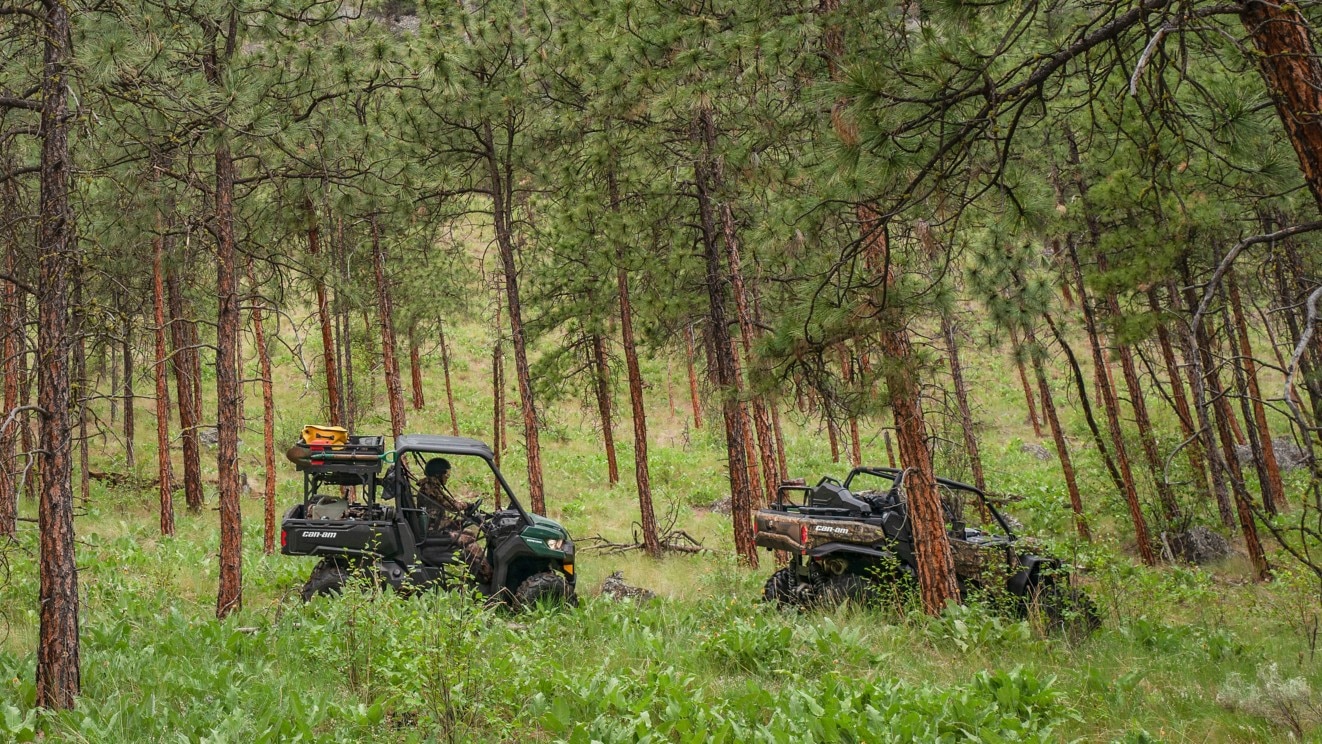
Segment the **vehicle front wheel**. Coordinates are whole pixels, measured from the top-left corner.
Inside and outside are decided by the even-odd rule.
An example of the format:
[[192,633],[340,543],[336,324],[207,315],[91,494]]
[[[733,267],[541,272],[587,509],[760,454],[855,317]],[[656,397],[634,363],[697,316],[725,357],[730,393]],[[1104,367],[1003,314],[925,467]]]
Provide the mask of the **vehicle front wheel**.
[[552,571],[546,571],[529,577],[521,583],[515,592],[516,607],[524,609],[543,604],[550,605],[577,605],[577,600],[565,577],[559,573]]
[[348,579],[348,574],[345,567],[337,563],[322,560],[314,569],[310,577],[301,590],[302,601],[307,602],[316,596],[337,596],[341,594]]
[[1046,587],[1038,594],[1037,605],[1047,631],[1062,632],[1070,636],[1087,636],[1100,627],[1101,617],[1096,605],[1093,601],[1082,589],[1065,585],[1053,584]]

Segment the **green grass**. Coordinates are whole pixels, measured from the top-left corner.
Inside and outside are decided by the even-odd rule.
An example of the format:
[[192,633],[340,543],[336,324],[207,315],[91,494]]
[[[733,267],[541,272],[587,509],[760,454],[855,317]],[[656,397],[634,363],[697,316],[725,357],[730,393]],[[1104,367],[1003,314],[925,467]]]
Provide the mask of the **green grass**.
[[[215,511],[179,515],[179,533],[170,540],[158,536],[152,494],[95,487],[78,521],[84,694],[73,712],[33,711],[37,605],[35,527],[25,522],[19,545],[8,550],[0,598],[0,739],[80,742],[447,741],[1280,741],[1298,732],[1317,741],[1322,668],[1309,645],[1308,622],[1318,613],[1316,588],[1286,570],[1272,585],[1252,585],[1240,559],[1205,570],[1137,568],[1125,540],[1124,510],[1087,447],[1082,421],[1069,417],[1087,505],[1100,539],[1090,546],[1074,543],[1055,461],[1039,462],[1018,449],[1033,434],[1022,419],[1017,383],[991,353],[971,354],[989,480],[1017,517],[1086,569],[1086,583],[1106,615],[1102,629],[1088,639],[1046,637],[1031,622],[1006,619],[974,605],[931,618],[896,607],[801,614],[778,611],[757,601],[769,568],[743,569],[732,561],[729,518],[703,508],[727,493],[721,443],[710,427],[695,432],[688,421],[682,366],[671,364],[678,415],[669,414],[665,362],[647,362],[652,474],[659,509],[714,550],[710,554],[651,559],[636,553],[580,556],[581,608],[517,616],[490,612],[463,595],[435,593],[411,598],[355,592],[303,606],[296,597],[311,560],[262,555],[260,502],[245,498],[244,609],[223,623],[214,619],[217,535]],[[593,411],[566,403],[551,408],[543,435],[548,509],[576,535],[628,540],[636,513],[628,419],[618,422],[623,483],[610,489]],[[483,330],[463,326],[453,331],[461,431],[490,440],[489,348]],[[843,474],[815,426],[786,415],[791,468],[797,475]],[[290,440],[316,404],[287,352],[278,359],[279,437]],[[428,410],[409,413],[411,431],[448,431],[439,363],[428,369]],[[614,570],[661,595],[651,604],[615,603],[595,595],[602,580]],[[255,483],[260,477],[260,392],[248,392],[243,467]],[[153,419],[139,421],[139,472],[154,470]],[[521,494],[527,477],[518,447],[507,452],[505,470]],[[875,423],[865,421],[865,460],[885,462]],[[280,508],[297,498],[299,482],[281,460]],[[474,494],[489,487],[487,478],[458,473]],[[359,429],[384,430],[384,405]],[[96,449],[95,462],[118,468],[113,451]],[[510,436],[519,442],[518,416],[511,416]]]

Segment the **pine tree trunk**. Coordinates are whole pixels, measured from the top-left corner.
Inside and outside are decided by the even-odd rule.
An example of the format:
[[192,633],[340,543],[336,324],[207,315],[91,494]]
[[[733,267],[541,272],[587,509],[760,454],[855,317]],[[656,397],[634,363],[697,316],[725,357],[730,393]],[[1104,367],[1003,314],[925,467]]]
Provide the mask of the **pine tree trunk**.
[[609,376],[604,338],[599,333],[592,333],[590,339],[594,387],[602,430],[603,444],[607,458],[608,470],[608,485],[612,487],[619,482],[619,474],[613,430]]
[[896,460],[889,429],[883,431],[883,437],[888,459],[889,467],[893,468],[897,467],[897,462]]
[[219,620],[242,607],[242,535],[240,494],[241,488],[238,457],[238,436],[242,423],[239,353],[240,316],[237,280],[237,257],[233,213],[234,167],[228,143],[223,140],[215,150],[215,221],[217,237],[217,291],[218,305],[216,373],[218,442],[217,451],[217,471],[220,525],[219,580],[216,613]]
[[1074,513],[1076,530],[1081,538],[1086,541],[1092,541],[1084,512],[1080,493],[1074,469],[1062,426],[1059,420],[1048,380],[1041,360],[1033,346],[1037,342],[1030,328],[1027,339],[1030,345],[1029,351],[1043,406],[1043,413],[1048,423],[1069,494],[1071,508]]
[[[1144,394],[1130,348],[1116,340],[1116,348],[1144,454],[1168,524],[1176,524],[1182,519],[1181,511],[1172,489],[1164,477],[1164,467],[1153,434],[1153,427],[1148,414]],[[1112,294],[1106,300],[1108,311],[1114,319],[1120,317],[1120,307],[1117,299]]]
[[828,438],[831,452],[832,462],[836,463],[840,463],[840,447],[838,427],[830,413],[824,411],[827,427]]
[[121,357],[124,363],[123,388],[123,429],[126,466],[130,472],[135,469],[135,413],[134,372],[136,368],[133,356],[133,347],[131,342],[133,330],[131,318],[126,314],[123,320],[121,344]]
[[410,351],[410,369],[412,389],[412,403],[414,410],[422,410],[425,405],[425,401],[421,371],[420,352],[416,337],[416,325],[410,325],[408,336]]
[[[943,508],[937,490],[921,402],[921,392],[913,363],[909,336],[899,310],[882,302],[882,294],[875,302],[876,317],[880,320],[879,347],[887,361],[883,373],[894,414],[900,458],[905,470],[903,486],[908,501],[919,586],[925,611],[933,615],[941,614],[947,603],[960,598],[952,550],[946,530]],[[868,269],[880,278],[883,291],[895,282],[886,227],[871,206],[863,205],[856,208],[865,254],[870,256]]]
[[156,234],[153,239],[153,312],[155,352],[154,377],[155,381],[159,511],[161,535],[173,536],[175,532],[173,497],[173,472],[170,449],[169,424],[171,410],[168,391],[168,373],[169,355],[166,338],[166,322],[164,278],[165,224],[164,216],[158,211],[156,218]]
[[[1273,254],[1273,269],[1281,306],[1292,306],[1298,304],[1301,299],[1292,287],[1287,274],[1294,275],[1292,258],[1289,242],[1283,241]],[[1300,377],[1308,393],[1314,422],[1322,422],[1322,375],[1314,365],[1310,354],[1306,353],[1299,360]],[[1302,336],[1302,330],[1294,313],[1284,313],[1286,327],[1289,333],[1290,348],[1297,346]]]
[[109,396],[110,422],[113,425],[119,422],[120,399],[118,394],[121,390],[120,375],[121,366],[120,361],[120,346],[114,345],[112,341],[108,341],[106,345],[110,345],[110,392]]
[[[488,173],[495,233],[503,271],[523,419],[529,483],[529,497],[533,513],[542,514],[546,511],[536,410],[529,366],[517,269],[515,261],[515,249],[512,223],[512,185],[493,156],[488,157]],[[485,131],[486,140],[490,145],[494,139],[488,125]],[[494,146],[488,151],[494,153]]]
[[[32,403],[33,385],[40,376],[31,369],[29,362],[30,344],[24,331],[20,336],[19,364],[20,368],[20,397],[19,406],[24,410],[19,419],[22,449],[25,454],[25,462],[22,472],[22,489],[25,499],[31,502],[37,500],[39,487],[42,480],[43,460],[37,456],[38,440],[40,436],[40,420],[35,425],[36,431],[34,431],[33,417],[28,412]],[[26,302],[21,302],[18,328],[26,328],[28,317]]]
[[[1012,355],[1021,384],[1025,399],[1030,421],[1033,427],[1036,437],[1040,439],[1043,435],[1039,418],[1030,384],[1024,366],[1023,361],[1017,354],[1012,351]],[[1012,349],[1021,348],[1015,331],[1012,328],[1010,332]]]
[[438,321],[438,332],[442,361],[448,409],[451,421],[451,427],[453,436],[459,436],[459,430],[451,381],[450,360],[447,341],[445,335],[443,321]]
[[[948,349],[951,377],[961,418],[965,448],[970,461],[970,465],[974,478],[974,484],[981,490],[986,491],[985,477],[980,455],[979,446],[961,362],[958,351],[958,329],[955,323],[950,317],[942,315],[942,331]],[[978,501],[979,507],[983,503]]]
[[693,330],[691,325],[686,325],[685,330],[685,353],[692,411],[695,430],[700,430],[702,426],[702,415],[697,378],[695,370]]
[[1227,468],[1235,498],[1235,509],[1245,546],[1258,581],[1265,581],[1271,578],[1271,572],[1258,536],[1252,513],[1251,501],[1235,451],[1235,442],[1228,422],[1233,419],[1230,406],[1224,395],[1216,368],[1208,365],[1207,371],[1208,393],[1215,402],[1214,409],[1217,432],[1221,440],[1223,462]]
[[702,144],[701,155],[693,165],[699,212],[702,243],[706,261],[706,281],[709,303],[709,333],[713,358],[716,385],[718,389],[725,428],[731,496],[731,509],[736,557],[751,568],[759,564],[751,527],[752,512],[751,505],[752,487],[748,479],[749,461],[746,443],[745,419],[736,398],[738,386],[737,358],[729,335],[725,296],[727,279],[724,275],[710,190],[714,184],[714,124],[709,108],[699,110],[696,133]]
[[387,391],[391,420],[392,435],[398,438],[406,428],[406,412],[403,397],[393,318],[393,299],[386,273],[386,261],[385,248],[380,239],[377,217],[373,214],[369,219],[371,232],[378,312],[381,331],[382,351]]
[[1312,40],[1313,29],[1298,5],[1277,3],[1264,0],[1241,0],[1240,20],[1258,52],[1256,56],[1260,74],[1273,101],[1286,134],[1295,150],[1303,177],[1318,207],[1322,210],[1322,123],[1316,115],[1322,108],[1322,63],[1319,59]]
[[[1233,474],[1217,446],[1218,425],[1215,429],[1209,419],[1209,397],[1207,372],[1214,369],[1205,329],[1200,328],[1182,335],[1185,356],[1192,369],[1189,376],[1193,394],[1194,410],[1203,441],[1204,451],[1209,460],[1213,490],[1222,526],[1228,530],[1235,529],[1235,513],[1231,503],[1226,482]],[[1197,307],[1198,303],[1193,294],[1192,284],[1187,263],[1181,263],[1187,306]],[[1213,392],[1209,395],[1220,397],[1218,393]]]
[[[1072,239],[1067,239],[1065,243],[1071,265],[1093,357],[1099,393],[1107,419],[1115,461],[1119,469],[1122,491],[1128,506],[1140,557],[1145,564],[1151,566],[1156,565],[1157,559],[1153,550],[1145,516],[1142,511],[1123,438],[1116,395],[1105,372],[1106,362],[1099,336],[1096,319],[1088,297],[1076,248]],[[1082,197],[1087,191],[1080,182],[1078,191]]]
[[775,482],[779,484],[789,477],[788,473],[785,441],[776,402],[772,401],[770,405],[770,413],[776,446],[777,469]]
[[[23,331],[19,325],[18,288],[10,282],[0,281],[0,366],[3,382],[3,409],[6,417],[19,405],[20,347],[18,335]],[[22,421],[17,417],[0,430],[0,536],[14,537],[17,533],[18,486],[15,446]],[[16,244],[4,252],[4,273],[14,276]]]
[[[505,389],[503,355],[503,330],[501,326],[501,307],[498,300],[496,307],[496,315],[495,336],[492,353],[493,425],[493,447],[496,466],[500,469],[506,444],[505,417]],[[498,505],[501,490],[499,479],[493,478],[493,488]]]
[[[857,468],[861,463],[861,446],[857,416],[851,411],[847,417],[847,422],[849,429],[849,437],[850,465]],[[839,348],[842,376],[846,386],[852,385],[853,376],[852,361],[846,347],[842,344]]]
[[[1262,486],[1264,505],[1269,513],[1275,514],[1288,508],[1280,471],[1257,377],[1256,365],[1248,333],[1238,285],[1232,272],[1227,272],[1225,277],[1230,306],[1233,313],[1233,326],[1238,342],[1239,357],[1242,362],[1242,373],[1245,380],[1245,408],[1251,407],[1253,425],[1249,428],[1257,434],[1250,439],[1256,441],[1254,455],[1262,470]],[[1248,411],[1245,411],[1245,420],[1249,421]]]
[[68,331],[70,283],[78,280],[78,260],[70,195],[72,167],[68,145],[67,66],[71,54],[68,6],[62,3],[45,4],[44,30],[45,47],[41,118],[42,141],[40,203],[38,227],[38,327],[37,348],[38,404],[41,410],[41,448],[44,452],[42,493],[39,506],[39,633],[36,670],[36,705],[43,708],[72,709],[81,685],[79,654],[79,603],[73,515],[69,361],[71,339]]
[[643,382],[635,343],[632,316],[633,312],[628,287],[628,273],[621,264],[617,269],[617,283],[621,314],[621,333],[629,384],[631,409],[633,421],[636,483],[638,493],[644,550],[651,556],[659,556],[661,550],[650,485],[646,415],[643,394]]
[[198,353],[197,348],[191,345],[188,329],[192,321],[186,320],[184,300],[180,289],[178,275],[173,272],[166,272],[166,291],[171,319],[172,363],[176,385],[176,395],[181,429],[185,498],[188,511],[194,513],[200,511],[203,500],[198,432],[200,420],[199,401],[194,395],[195,387],[193,381],[193,360]]
[[[732,207],[727,203],[721,205],[722,229],[725,240],[726,254],[744,359],[750,367],[753,363],[753,342],[756,337],[748,297],[744,282],[739,240]],[[763,496],[755,506],[775,501],[776,496],[775,477],[776,467],[774,447],[772,440],[769,418],[763,396],[754,394],[750,402],[753,422],[757,437],[763,488]]]
[[263,401],[264,483],[263,499],[264,503],[264,533],[263,550],[266,555],[274,554],[277,528],[275,508],[275,499],[277,480],[275,449],[273,382],[271,362],[266,343],[262,309],[264,301],[258,292],[258,286],[250,263],[248,269],[254,295],[251,319],[254,331],[255,349],[258,359]]
[[[1156,334],[1170,384],[1171,396],[1183,437],[1190,442],[1185,448],[1188,461],[1195,480],[1206,484],[1207,473],[1201,450],[1201,440],[1195,434],[1193,426],[1193,418],[1185,391],[1184,384],[1164,318],[1156,324]],[[1161,308],[1155,287],[1148,289],[1149,307],[1155,315],[1161,315]],[[1168,290],[1174,310],[1176,294],[1173,290]]]
[[503,358],[503,342],[502,307],[498,299],[496,304],[495,327],[495,335],[493,349],[493,370],[492,374],[494,407],[493,414],[493,435],[498,466],[500,463],[500,456],[507,446],[508,438],[506,430],[505,373]]
[[336,362],[336,350],[328,303],[325,283],[320,272],[316,270],[315,265],[321,263],[317,257],[320,251],[320,241],[318,216],[310,200],[304,205],[308,218],[308,251],[314,266],[314,288],[322,341],[323,363],[327,395],[327,409],[332,427],[344,425],[340,414],[342,410],[341,391]]

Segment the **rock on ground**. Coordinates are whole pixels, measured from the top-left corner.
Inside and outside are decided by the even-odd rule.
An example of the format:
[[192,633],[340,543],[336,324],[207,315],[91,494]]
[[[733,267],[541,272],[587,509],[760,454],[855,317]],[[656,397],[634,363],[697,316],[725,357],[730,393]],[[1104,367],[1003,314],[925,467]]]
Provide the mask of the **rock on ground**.
[[1185,532],[1165,535],[1166,542],[1175,558],[1197,565],[1202,565],[1226,558],[1234,552],[1230,542],[1223,536],[1207,527],[1199,525],[1191,528]]
[[[1308,464],[1307,452],[1291,440],[1273,438],[1272,443],[1279,468],[1285,472],[1306,468]],[[1253,452],[1249,444],[1235,446],[1236,457],[1243,465],[1253,462]]]

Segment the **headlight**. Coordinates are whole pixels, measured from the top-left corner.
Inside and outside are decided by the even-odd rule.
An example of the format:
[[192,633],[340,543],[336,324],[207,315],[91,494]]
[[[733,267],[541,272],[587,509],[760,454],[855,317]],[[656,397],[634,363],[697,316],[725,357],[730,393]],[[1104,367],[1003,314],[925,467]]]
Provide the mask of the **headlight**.
[[546,541],[546,546],[552,550],[558,551],[562,550],[564,544],[564,540],[560,539],[551,539]]

